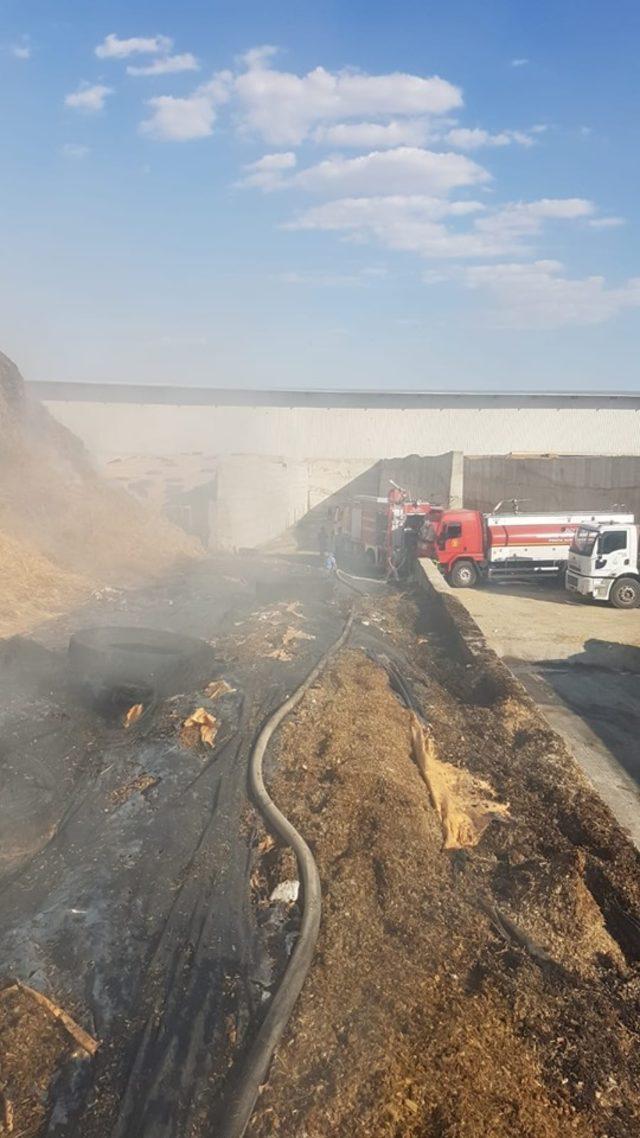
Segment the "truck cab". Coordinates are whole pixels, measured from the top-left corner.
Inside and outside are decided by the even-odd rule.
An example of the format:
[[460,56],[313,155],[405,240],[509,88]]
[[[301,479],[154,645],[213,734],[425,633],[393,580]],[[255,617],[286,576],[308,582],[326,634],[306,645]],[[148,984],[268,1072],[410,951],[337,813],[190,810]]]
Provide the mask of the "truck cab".
[[609,602],[617,608],[628,609],[640,606],[640,574],[638,564],[638,527],[632,524],[581,525],[576,532],[569,551],[566,584],[567,591]]
[[482,514],[476,510],[460,509],[443,511],[434,529],[433,554],[443,572],[454,587],[471,587],[478,581],[480,567],[484,564],[485,526]]

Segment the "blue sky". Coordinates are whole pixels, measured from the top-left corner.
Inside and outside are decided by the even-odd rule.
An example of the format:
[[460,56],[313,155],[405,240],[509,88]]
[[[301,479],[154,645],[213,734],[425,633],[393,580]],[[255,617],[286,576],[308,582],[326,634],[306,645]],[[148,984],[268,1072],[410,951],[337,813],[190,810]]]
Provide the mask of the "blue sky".
[[2,176],[0,183],[0,344],[32,378],[220,385],[437,388],[636,389],[640,306],[638,53],[640,12],[638,3],[567,0],[383,3],[378,0],[203,3],[0,0]]

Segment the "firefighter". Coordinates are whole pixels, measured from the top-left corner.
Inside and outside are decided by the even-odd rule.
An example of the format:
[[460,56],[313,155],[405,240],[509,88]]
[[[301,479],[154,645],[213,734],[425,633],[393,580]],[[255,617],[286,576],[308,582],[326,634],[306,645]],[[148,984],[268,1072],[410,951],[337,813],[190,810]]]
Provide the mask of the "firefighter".
[[337,565],[336,558],[333,552],[326,550],[323,555],[323,564],[325,570],[329,576],[335,576],[337,573]]
[[406,524],[403,531],[403,543],[405,558],[406,572],[406,576],[410,577],[414,570],[417,557],[418,531],[414,525]]
[[400,579],[400,569],[402,568],[404,560],[404,554],[402,548],[396,548],[391,551],[388,557],[387,566],[386,583],[395,582],[399,583]]

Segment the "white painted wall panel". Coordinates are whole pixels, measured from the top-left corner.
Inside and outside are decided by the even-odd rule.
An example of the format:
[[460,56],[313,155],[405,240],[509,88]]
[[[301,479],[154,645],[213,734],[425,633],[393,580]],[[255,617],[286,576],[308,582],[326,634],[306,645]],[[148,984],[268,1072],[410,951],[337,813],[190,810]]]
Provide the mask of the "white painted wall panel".
[[46,405],[57,418],[82,438],[88,447],[99,459],[135,454],[173,454],[197,451],[215,455],[244,454],[282,455],[299,459],[346,459],[368,461],[408,454],[435,455],[451,449],[476,454],[518,452],[640,455],[640,411],[630,408],[565,406],[561,407],[446,407],[440,408],[278,407],[105,403],[49,400]]

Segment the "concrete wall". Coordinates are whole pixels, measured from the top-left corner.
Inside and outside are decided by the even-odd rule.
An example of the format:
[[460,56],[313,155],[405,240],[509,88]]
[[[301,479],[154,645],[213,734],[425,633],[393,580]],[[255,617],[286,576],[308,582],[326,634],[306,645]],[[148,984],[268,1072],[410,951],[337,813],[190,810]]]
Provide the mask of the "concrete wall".
[[210,542],[213,547],[225,549],[252,548],[266,543],[296,524],[306,513],[308,498],[308,472],[306,464],[290,460],[240,456],[226,459],[218,465],[216,502]]
[[308,474],[308,486],[307,511],[312,511],[318,508],[327,508],[329,500],[335,497],[337,503],[356,493],[378,494],[378,478],[376,466],[365,459],[311,459],[306,463]]
[[[309,495],[309,510],[300,523],[299,540],[309,547],[314,547],[318,531],[336,507],[343,505],[358,495],[386,496],[391,486],[390,480],[409,491],[414,497],[426,499],[436,504],[457,504],[461,488],[458,484],[458,473],[461,469],[461,455],[449,454],[424,456],[412,455],[406,457],[381,460],[356,473],[352,478],[336,484],[333,492],[319,496],[315,504]],[[333,464],[326,459],[321,465],[325,473],[324,486],[328,487],[343,464]],[[317,463],[308,463],[310,481],[314,480]]]
[[386,495],[389,489],[391,480],[410,492],[413,497],[424,499],[438,505],[457,505],[462,493],[462,455],[454,451],[443,454],[411,455],[402,458],[384,459],[379,464],[378,494]]
[[632,402],[562,401],[558,403],[488,399],[483,406],[481,397],[474,402],[431,396],[414,406],[252,406],[171,404],[45,399],[46,404],[55,416],[78,435],[100,460],[135,454],[170,455],[192,451],[219,455],[239,453],[287,456],[293,459],[330,459],[369,462],[404,454],[430,454],[457,451],[479,454],[501,454],[513,452],[640,455],[640,413]]
[[[37,383],[30,386],[59,420],[72,429],[123,484],[136,473],[150,495],[164,468],[175,467],[173,493],[218,474],[219,484],[210,524],[212,540],[226,547],[260,545],[305,519],[310,528],[317,526],[323,512],[357,493],[386,494],[390,477],[419,496],[454,505],[464,504],[488,510],[500,499],[518,497],[526,508],[540,509],[625,506],[640,515],[640,396],[631,394],[559,394],[543,393],[248,391],[106,385]],[[552,457],[528,457],[513,452],[531,452]],[[145,468],[147,457],[161,473]]]
[[523,511],[565,509],[611,508],[615,506],[632,512],[640,519],[640,458],[634,455],[624,456],[561,455],[546,457],[496,455],[492,456],[464,456],[464,506],[489,511],[502,499],[521,498]]
[[[382,460],[367,466],[359,462],[320,460],[307,462],[266,456],[229,456],[217,459],[217,474],[208,517],[209,541],[212,548],[233,549],[258,546],[269,542],[295,527],[300,546],[315,549],[318,531],[326,521],[328,512],[359,494],[386,496],[391,479],[418,496],[440,504],[490,510],[502,499],[520,498],[522,510],[587,509],[625,508],[640,517],[640,457],[583,456],[525,457],[505,455],[463,457],[458,451],[435,456],[413,456]],[[184,500],[201,493],[199,487]]]
[[293,527],[298,527],[298,540],[305,548],[315,548],[319,530],[326,520],[328,511],[359,494],[387,495],[391,478],[415,494],[446,505],[450,498],[450,484],[456,456],[446,455],[387,460],[362,468],[362,464],[324,460],[307,462],[264,456],[233,456],[219,459],[217,465],[216,496],[210,517],[210,545],[215,548],[232,549],[264,545]]
[[445,505],[449,500],[453,472],[461,456],[451,455],[399,458],[371,464],[362,460],[315,459],[306,461],[261,455],[210,456],[203,453],[167,456],[136,455],[109,461],[103,468],[108,478],[135,495],[164,509],[171,518],[212,548],[230,549],[257,546],[268,542],[302,522],[308,530],[299,534],[301,541],[315,547],[316,535],[327,515],[327,510],[347,501],[357,494],[387,495],[390,478],[417,495]]

